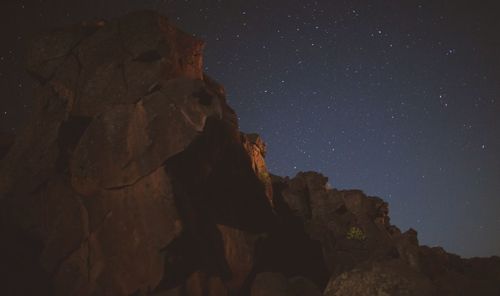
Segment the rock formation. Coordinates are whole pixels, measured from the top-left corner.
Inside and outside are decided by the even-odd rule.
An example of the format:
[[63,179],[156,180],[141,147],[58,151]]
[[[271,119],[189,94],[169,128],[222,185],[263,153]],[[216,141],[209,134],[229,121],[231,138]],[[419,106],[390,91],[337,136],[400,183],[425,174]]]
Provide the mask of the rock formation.
[[328,189],[326,177],[314,172],[304,172],[291,179],[270,175],[265,164],[265,144],[258,135],[240,133],[235,112],[227,105],[223,87],[202,72],[203,42],[173,27],[166,18],[152,12],[138,12],[110,21],[92,21],[49,32],[35,39],[27,60],[27,70],[39,83],[34,114],[24,130],[15,138],[2,136],[0,144],[0,263],[2,295],[155,295],[160,296],[291,295],[500,295],[500,258],[463,259],[439,249],[419,246],[416,232],[412,230],[403,233],[389,222],[387,202],[375,197],[369,197],[359,190]]

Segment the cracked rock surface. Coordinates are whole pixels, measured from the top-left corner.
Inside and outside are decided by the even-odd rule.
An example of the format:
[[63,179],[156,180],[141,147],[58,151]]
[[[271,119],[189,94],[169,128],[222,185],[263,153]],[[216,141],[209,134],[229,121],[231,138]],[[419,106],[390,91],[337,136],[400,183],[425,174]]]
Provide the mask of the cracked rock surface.
[[419,246],[416,231],[410,229],[403,233],[390,223],[387,204],[381,198],[367,196],[360,190],[337,190],[328,186],[326,177],[314,172],[302,172],[293,178],[270,175],[265,162],[266,145],[258,135],[240,133],[236,114],[226,102],[224,88],[203,72],[202,59],[203,42],[173,27],[166,18],[153,12],[135,12],[110,21],[86,22],[42,34],[34,40],[26,62],[27,70],[39,84],[35,100],[35,110],[24,130],[17,135],[0,134],[0,295],[155,296],[240,296],[277,295],[292,296],[343,295],[500,295],[500,258],[463,259],[438,248]]

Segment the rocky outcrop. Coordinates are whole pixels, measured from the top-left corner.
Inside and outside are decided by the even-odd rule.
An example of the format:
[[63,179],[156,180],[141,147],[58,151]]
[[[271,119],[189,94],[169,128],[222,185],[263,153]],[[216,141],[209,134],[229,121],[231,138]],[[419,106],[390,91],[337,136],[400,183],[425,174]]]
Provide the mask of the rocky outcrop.
[[421,269],[424,274],[431,280],[436,287],[437,291],[437,295],[500,295],[500,257],[463,259],[456,255],[448,253],[440,247],[430,248],[426,246],[420,247]]
[[329,272],[335,274],[351,269],[362,262],[395,258],[403,258],[408,264],[417,268],[418,262],[411,256],[418,256],[418,243],[415,232],[411,230],[407,233],[403,234],[395,227],[389,223],[388,210],[388,204],[379,198],[366,196],[359,190],[339,190],[327,188],[327,178],[315,172],[301,172],[294,179],[282,181],[284,189],[281,191],[282,199],[296,217],[300,218],[309,237],[313,240],[321,242],[322,249]]
[[223,88],[201,71],[203,42],[175,28],[163,17],[151,12],[139,12],[108,22],[102,21],[85,23],[47,33],[35,40],[27,62],[28,71],[40,82],[33,118],[2,159],[0,187],[1,199],[2,259],[6,259],[2,289],[9,295],[64,295],[119,295],[146,294],[163,287],[185,286],[191,295],[203,294],[206,289],[236,291],[241,288],[253,267],[255,245],[258,238],[273,222],[269,184],[260,180],[267,172],[257,141],[239,133],[235,114],[225,101]]
[[416,233],[413,229],[403,233],[389,223],[387,203],[379,198],[367,196],[359,190],[337,190],[327,186],[327,178],[315,172],[303,172],[291,179],[270,175],[265,164],[266,147],[259,135],[240,133],[236,115],[226,102],[224,88],[201,71],[203,42],[173,27],[166,18],[152,12],[138,12],[110,21],[86,22],[44,34],[35,40],[27,60],[27,70],[39,83],[33,116],[16,138],[0,135],[0,267],[2,295],[154,295],[161,296],[288,295],[463,295],[499,295],[500,263],[498,258],[465,260],[440,250],[419,246]]
[[463,259],[458,256],[447,253],[440,248],[429,248],[425,246],[419,246],[416,231],[411,229],[403,233],[389,222],[387,203],[376,197],[369,197],[359,190],[340,190],[329,188],[326,177],[314,172],[301,172],[293,179],[274,177],[274,184],[280,194],[275,194],[275,198],[279,199],[282,205],[301,221],[307,235],[312,239],[320,242],[325,264],[329,271],[330,279],[323,294],[329,296],[386,295],[496,295],[500,293],[500,257],[487,258]]

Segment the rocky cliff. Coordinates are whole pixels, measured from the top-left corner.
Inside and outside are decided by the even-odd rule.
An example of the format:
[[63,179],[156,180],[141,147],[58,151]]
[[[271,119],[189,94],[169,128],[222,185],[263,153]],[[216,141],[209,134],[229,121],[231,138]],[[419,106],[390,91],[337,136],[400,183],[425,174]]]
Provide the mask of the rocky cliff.
[[338,190],[327,187],[327,178],[314,172],[303,172],[291,179],[270,175],[265,166],[265,145],[258,135],[240,133],[235,112],[227,105],[223,87],[202,72],[203,42],[173,27],[166,18],[152,12],[138,12],[110,21],[92,21],[49,32],[35,39],[27,60],[27,70],[39,82],[34,115],[16,139],[3,137],[0,152],[0,275],[2,295],[154,295],[161,296],[288,295],[500,295],[500,258],[464,259],[439,249],[419,246],[416,232],[412,230],[403,233],[389,222],[387,202],[357,190]]

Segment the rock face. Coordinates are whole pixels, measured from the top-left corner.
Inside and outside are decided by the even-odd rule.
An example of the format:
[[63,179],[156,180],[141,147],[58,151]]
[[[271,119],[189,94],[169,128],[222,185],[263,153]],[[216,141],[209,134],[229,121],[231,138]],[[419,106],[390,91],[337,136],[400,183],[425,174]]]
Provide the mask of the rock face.
[[254,280],[251,289],[250,296],[297,296],[301,295],[314,296],[320,296],[323,294],[316,285],[306,278],[300,277],[295,277],[288,279],[282,274],[278,273],[264,272],[257,275]]
[[240,289],[252,268],[257,237],[273,224],[270,183],[261,182],[261,176],[268,175],[262,155],[256,138],[240,134],[234,113],[225,101],[223,88],[202,72],[202,42],[171,26],[165,18],[151,12],[139,12],[108,22],[85,23],[48,33],[36,39],[27,63],[28,71],[40,82],[35,115],[10,149],[2,149],[0,194],[1,198],[2,254],[9,264],[3,265],[8,295],[78,295],[127,295],[150,293],[158,287],[185,285],[192,295],[202,295],[207,286],[230,291]]
[[434,288],[429,279],[413,270],[398,260],[393,260],[382,262],[375,262],[358,267],[350,271],[343,273],[330,282],[325,291],[325,296],[334,295],[342,296],[345,295],[353,296],[374,295],[399,295],[404,296],[435,295]]
[[46,33],[35,40],[27,61],[27,70],[39,83],[35,112],[23,131],[15,137],[0,135],[0,267],[2,295],[170,295],[174,296],[275,295],[500,295],[500,258],[463,259],[442,250],[419,246],[416,231],[402,233],[388,221],[388,204],[379,198],[366,196],[360,190],[338,190],[327,187],[327,177],[311,172],[300,173],[292,179],[270,175],[265,164],[265,144],[258,135],[240,133],[234,110],[227,105],[223,87],[202,72],[203,42],[173,27],[166,18],[152,12],[138,12],[110,21],[87,22]]

